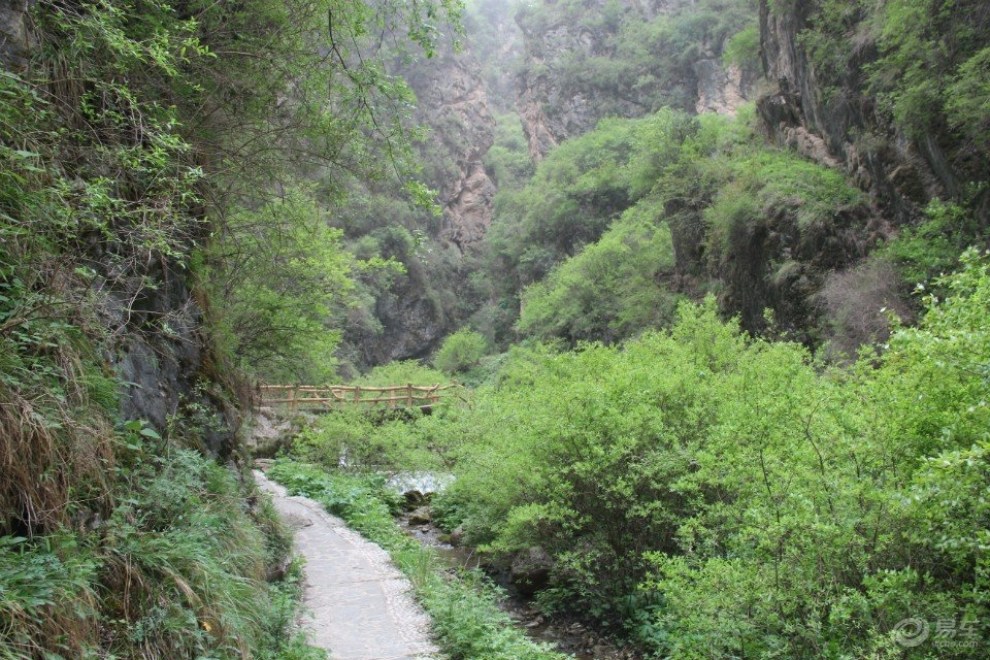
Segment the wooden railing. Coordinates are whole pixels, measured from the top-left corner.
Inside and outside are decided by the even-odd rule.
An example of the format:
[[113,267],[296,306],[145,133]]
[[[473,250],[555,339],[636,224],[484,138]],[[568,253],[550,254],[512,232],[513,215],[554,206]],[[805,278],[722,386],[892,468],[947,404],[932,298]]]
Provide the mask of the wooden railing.
[[321,386],[299,385],[257,385],[256,390],[257,405],[266,406],[286,406],[291,412],[301,408],[316,409],[336,409],[349,406],[359,405],[391,407],[429,407],[439,402],[445,391],[455,387],[451,385],[417,386],[409,384],[405,385],[379,387],[332,385]]

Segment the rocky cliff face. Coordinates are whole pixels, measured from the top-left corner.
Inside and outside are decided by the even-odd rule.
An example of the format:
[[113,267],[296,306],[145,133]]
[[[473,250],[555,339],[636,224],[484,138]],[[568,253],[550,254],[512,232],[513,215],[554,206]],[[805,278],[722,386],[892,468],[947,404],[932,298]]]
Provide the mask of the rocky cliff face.
[[[987,17],[966,13],[963,7],[931,14],[923,36],[953,47],[939,48],[940,57],[957,59],[926,68],[932,102],[922,109],[924,131],[893,111],[891,98],[904,88],[893,66],[884,60],[898,42],[876,26],[884,19],[883,5],[861,5],[836,15],[834,7],[818,0],[781,2],[760,0],[760,50],[766,76],[773,89],[757,100],[757,109],[769,138],[822,165],[842,171],[855,185],[869,194],[871,213],[832,221],[833,228],[845,225],[832,242],[838,249],[832,262],[816,265],[809,271],[822,282],[807,290],[806,300],[814,299],[836,328],[831,341],[851,354],[858,344],[883,336],[887,323],[878,309],[894,310],[904,318],[909,308],[905,291],[908,286],[885,260],[868,258],[872,250],[895,237],[902,228],[923,220],[925,207],[933,198],[958,202],[986,226],[988,199],[979,182],[985,179],[987,157],[978,146],[963,139],[946,118],[937,93],[959,69],[957,62],[967,57],[966,48],[981,48],[986,41],[960,39],[952,21],[964,23],[960,31],[971,36],[985,33]],[[926,62],[928,48],[915,45],[910,57]],[[962,227],[948,226],[945,231],[963,231]],[[882,70],[880,78],[870,72]]]
[[[70,272],[77,266],[92,277],[67,277],[39,278],[74,310],[73,323],[78,322],[80,331],[97,349],[107,374],[114,374],[119,384],[119,418],[125,421],[145,420],[160,432],[190,430],[186,437],[201,439],[203,451],[225,459],[235,451],[240,415],[228,387],[222,385],[205,327],[203,311],[187,280],[189,271],[173,256],[144,252],[135,255],[129,242],[100,236],[90,241],[88,247],[66,257],[62,267]],[[25,76],[28,62],[40,42],[29,12],[36,0],[14,0],[0,3],[0,66]],[[59,99],[70,107],[74,99]],[[77,185],[84,186],[83,179],[76,178]]]
[[483,159],[493,142],[495,121],[490,110],[487,89],[479,73],[479,63],[470,52],[456,52],[449,44],[438,57],[413,70],[407,77],[418,98],[418,120],[431,128],[432,152],[446,162],[436,180],[429,182],[439,190],[444,213],[444,225],[441,238],[454,243],[463,251],[478,243],[484,236],[491,222],[495,186],[485,171]]
[[768,0],[760,0],[761,52],[767,77],[775,86],[774,90],[758,100],[758,111],[771,138],[822,164],[844,169],[862,189],[869,191],[879,206],[899,223],[918,217],[922,205],[933,197],[947,197],[959,186],[957,178],[947,165],[947,158],[935,135],[921,141],[908,139],[877,112],[876,99],[866,92],[864,67],[877,58],[876,46],[868,36],[860,36],[844,73],[838,76],[836,89],[826,96],[812,61],[799,39],[816,10],[817,2],[792,2],[772,7]]
[[695,112],[699,114],[707,112],[729,115],[734,115],[741,105],[747,101],[751,84],[740,67],[736,66],[725,67],[719,59],[708,58],[696,61],[692,67],[697,81]]
[[588,90],[567,90],[561,80],[554,75],[566,56],[576,51],[599,56],[603,51],[602,34],[596,34],[588,30],[562,23],[539,31],[521,13],[519,23],[524,35],[526,68],[520,76],[518,101],[517,106],[529,144],[530,156],[535,161],[541,160],[553,147],[569,137],[583,133],[593,127],[596,114]]
[[[145,420],[161,431],[168,429],[183,430],[184,425],[190,426],[190,437],[201,437],[203,450],[226,460],[236,449],[235,436],[241,422],[241,415],[222,384],[204,325],[204,315],[201,305],[185,281],[186,272],[167,260],[148,265],[145,271],[113,282],[99,304],[98,313],[112,332],[112,340],[105,350],[106,359],[123,384],[121,395],[121,417],[126,420],[134,419]],[[108,281],[101,278],[94,286],[101,286]],[[98,260],[92,265],[99,270]]]
[[468,36],[464,45],[472,54],[485,85],[490,106],[496,114],[513,111],[516,94],[515,71],[522,53],[522,34],[515,20],[513,3],[502,0],[474,0],[464,16],[465,31]]
[[495,120],[490,109],[488,91],[475,55],[467,50],[457,50],[448,41],[434,58],[400,65],[397,70],[408,82],[417,97],[416,122],[430,130],[425,140],[418,146],[425,182],[437,191],[443,217],[438,221],[420,216],[416,229],[422,243],[415,249],[416,254],[403,257],[407,273],[398,277],[383,291],[376,293],[373,308],[360,311],[359,317],[345,334],[342,357],[359,369],[394,361],[427,357],[464,317],[459,291],[466,285],[465,258],[476,251],[491,224],[496,187],[486,171],[483,160],[494,140]]
[[33,38],[28,28],[27,10],[34,5],[35,0],[13,0],[0,3],[0,60],[7,65],[16,67],[22,65],[25,57],[33,42]]
[[[721,60],[722,41],[697,43],[697,56],[685,65],[672,66],[661,75],[656,72],[667,58],[662,40],[649,44],[630,43],[643,36],[630,34],[628,26],[662,20],[674,21],[676,13],[693,11],[694,3],[687,0],[621,0],[617,3],[606,0],[585,0],[579,8],[548,2],[520,10],[516,18],[524,39],[523,65],[519,74],[517,105],[533,160],[539,162],[556,144],[588,131],[604,116],[639,117],[666,105],[693,112],[716,112],[733,114],[749,96],[754,81],[737,67],[726,69]],[[638,46],[650,51],[653,57],[637,62],[623,48],[633,52]],[[607,61],[612,62],[596,72],[595,66]]]
[[487,91],[479,73],[479,64],[470,52],[455,53],[449,46],[437,59],[408,78],[419,100],[420,121],[431,127],[434,146],[452,166],[445,179],[430,182],[439,189],[444,212],[444,225],[441,238],[452,242],[463,251],[469,249],[483,238],[492,220],[492,200],[495,195],[495,186],[485,171],[483,160],[495,137],[495,121],[489,108]]

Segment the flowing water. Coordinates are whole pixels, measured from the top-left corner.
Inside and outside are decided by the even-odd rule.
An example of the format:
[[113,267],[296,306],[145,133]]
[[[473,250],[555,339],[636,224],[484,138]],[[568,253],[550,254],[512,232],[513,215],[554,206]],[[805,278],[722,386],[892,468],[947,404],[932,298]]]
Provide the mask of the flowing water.
[[450,544],[448,535],[432,523],[423,519],[422,511],[431,495],[441,490],[454,480],[452,476],[427,473],[404,473],[392,477],[388,484],[412,502],[418,501],[422,505],[400,515],[399,522],[406,534],[433,550],[452,570],[471,569],[482,569],[493,581],[504,589],[507,595],[500,604],[501,609],[533,640],[547,643],[579,660],[635,660],[641,657],[632,650],[617,647],[597,634],[585,628],[580,622],[549,619],[541,614],[532,603],[521,596],[512,586],[506,571],[498,571],[483,563],[473,548]]

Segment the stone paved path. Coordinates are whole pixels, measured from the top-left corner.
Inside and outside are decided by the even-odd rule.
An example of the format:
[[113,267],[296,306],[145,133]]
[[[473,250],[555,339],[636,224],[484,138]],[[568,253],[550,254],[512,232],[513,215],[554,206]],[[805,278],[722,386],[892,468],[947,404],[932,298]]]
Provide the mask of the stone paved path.
[[422,660],[442,657],[429,636],[430,620],[411,596],[411,585],[391,563],[386,552],[348,528],[343,521],[329,514],[317,502],[300,496],[289,497],[283,487],[267,479],[261,471],[255,471],[255,477],[262,490],[272,493],[274,505],[281,516],[294,529],[295,551],[306,559],[304,601],[308,613],[301,624],[308,630],[311,644],[327,650],[332,660]]

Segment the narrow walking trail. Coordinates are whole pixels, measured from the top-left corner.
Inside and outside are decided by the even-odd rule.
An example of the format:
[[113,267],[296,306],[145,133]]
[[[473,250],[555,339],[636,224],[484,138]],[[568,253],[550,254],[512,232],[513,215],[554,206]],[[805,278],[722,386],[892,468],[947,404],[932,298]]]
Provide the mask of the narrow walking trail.
[[262,490],[271,493],[277,511],[294,531],[294,551],[305,558],[304,603],[307,613],[302,623],[309,633],[310,643],[328,651],[332,660],[422,660],[441,657],[429,635],[430,619],[412,598],[410,582],[392,565],[387,552],[346,527],[343,521],[327,513],[317,502],[304,497],[287,495],[286,489],[270,480],[262,472],[255,470],[255,479]]

